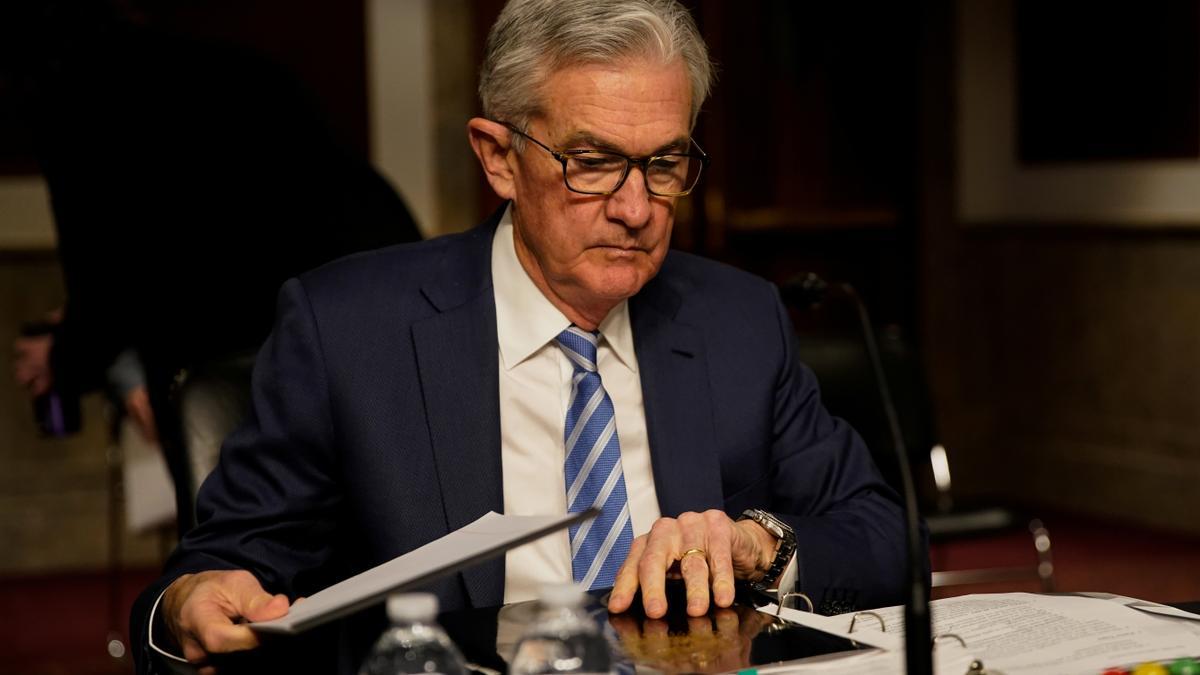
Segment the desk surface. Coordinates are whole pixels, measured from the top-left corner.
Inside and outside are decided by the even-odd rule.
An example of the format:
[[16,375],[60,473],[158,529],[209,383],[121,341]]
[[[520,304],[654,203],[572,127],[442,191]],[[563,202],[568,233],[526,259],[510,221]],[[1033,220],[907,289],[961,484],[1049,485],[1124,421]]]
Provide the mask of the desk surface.
[[[715,609],[701,617],[687,617],[683,597],[668,599],[671,610],[664,619],[648,619],[639,610],[611,616],[604,608],[604,597],[592,597],[587,610],[601,626],[613,649],[615,658],[666,673],[710,673],[736,671],[755,665],[813,657],[858,649],[858,645],[843,638],[782,621],[759,611],[744,599],[730,609]],[[439,620],[470,662],[501,673],[508,672],[504,657],[509,657],[524,630],[536,617],[537,603],[529,602],[494,608],[445,613]]]

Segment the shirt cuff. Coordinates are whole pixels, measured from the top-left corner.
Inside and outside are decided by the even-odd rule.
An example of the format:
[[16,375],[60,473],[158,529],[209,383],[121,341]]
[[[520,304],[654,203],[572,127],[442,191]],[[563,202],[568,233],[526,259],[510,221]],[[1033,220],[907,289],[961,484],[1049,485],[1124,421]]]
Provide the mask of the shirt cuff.
[[[169,666],[171,672],[184,673],[196,673],[194,666],[185,658],[168,652],[156,645],[154,637],[156,624],[160,627],[165,627],[164,623],[158,619],[158,609],[166,590],[165,588],[156,599],[149,614],[147,630],[147,641],[151,650],[167,660],[165,664]],[[187,669],[181,668],[180,664],[187,667]]]

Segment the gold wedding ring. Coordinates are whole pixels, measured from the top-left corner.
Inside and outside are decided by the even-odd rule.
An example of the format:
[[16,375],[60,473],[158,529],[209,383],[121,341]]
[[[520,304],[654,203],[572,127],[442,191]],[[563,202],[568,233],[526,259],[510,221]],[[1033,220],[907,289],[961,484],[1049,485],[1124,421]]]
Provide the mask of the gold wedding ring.
[[682,562],[687,557],[691,555],[700,555],[706,557],[706,553],[703,549],[697,548],[691,548],[683,553],[679,560]]

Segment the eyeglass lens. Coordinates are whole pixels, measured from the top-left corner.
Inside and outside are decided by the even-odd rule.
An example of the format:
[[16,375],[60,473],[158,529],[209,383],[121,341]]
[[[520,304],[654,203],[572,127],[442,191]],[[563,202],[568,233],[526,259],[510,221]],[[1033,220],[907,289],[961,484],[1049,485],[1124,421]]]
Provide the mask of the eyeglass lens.
[[[617,189],[628,172],[628,160],[622,156],[599,152],[585,152],[567,155],[565,175],[568,186],[574,190],[585,192],[607,193]],[[686,192],[693,187],[698,179],[702,165],[701,161],[682,154],[669,154],[653,158],[645,167],[645,181],[650,193],[672,195]]]

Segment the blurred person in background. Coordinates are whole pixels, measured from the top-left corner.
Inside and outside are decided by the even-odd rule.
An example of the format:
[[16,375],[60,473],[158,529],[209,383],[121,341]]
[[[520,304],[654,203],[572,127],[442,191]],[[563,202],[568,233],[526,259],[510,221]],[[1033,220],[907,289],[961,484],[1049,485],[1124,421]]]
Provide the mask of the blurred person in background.
[[[147,437],[176,432],[176,424],[155,430],[155,417],[170,417],[169,387],[177,371],[190,365],[257,348],[269,331],[275,295],[283,280],[348,253],[421,238],[401,197],[358,153],[341,144],[315,102],[290,73],[248,49],[159,30],[127,2],[52,0],[32,3],[6,3],[0,14],[0,69],[33,138],[35,155],[49,188],[66,291],[66,305],[44,334],[21,337],[14,346],[14,376],[33,398],[53,390],[65,401],[102,386],[107,372],[122,352],[132,352],[145,375],[124,366],[123,404]],[[163,443],[174,483],[180,534],[194,523],[190,472],[179,442]]]

